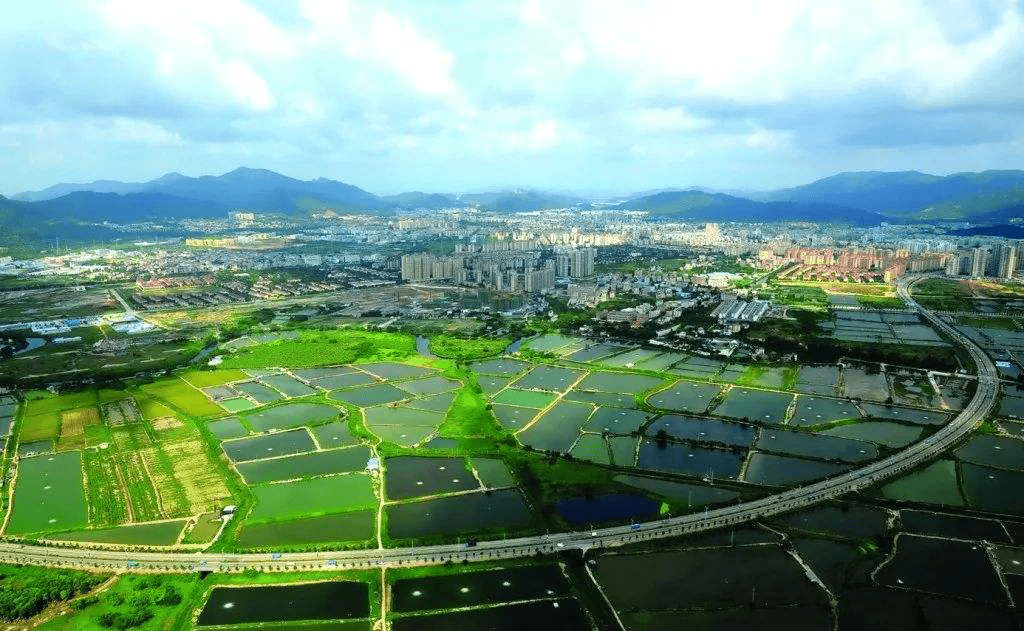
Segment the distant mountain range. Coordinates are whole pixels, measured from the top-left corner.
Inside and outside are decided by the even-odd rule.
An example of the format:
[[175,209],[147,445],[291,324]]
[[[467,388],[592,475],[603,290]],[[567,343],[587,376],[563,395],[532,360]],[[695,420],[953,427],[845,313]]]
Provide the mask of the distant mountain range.
[[1000,217],[1004,210],[1024,205],[1024,171],[989,171],[938,176],[912,171],[902,172],[864,172],[842,173],[801,186],[751,196],[759,201],[781,201],[828,204],[857,208],[893,217],[920,220],[990,220],[988,216]]
[[[350,184],[323,178],[305,181],[262,169],[240,168],[223,175],[192,177],[173,172],[151,181],[137,183],[103,180],[86,184],[58,184],[40,191],[22,193],[7,199],[0,197],[0,225],[15,234],[38,235],[103,221],[125,223],[164,218],[221,217],[233,210],[303,215],[319,210],[388,214],[398,210],[473,205],[486,210],[511,213],[570,207],[590,208],[592,201],[567,195],[534,190],[506,190],[456,195],[418,191],[380,197]],[[696,188],[686,190],[668,189],[634,196],[603,208],[647,211],[654,218],[700,221],[817,221],[874,224],[884,221],[902,222],[967,221],[977,224],[1011,224],[1013,219],[1024,217],[1024,171],[990,171],[937,176],[911,171],[842,173],[801,186],[767,192],[733,195]]]
[[880,214],[856,208],[830,204],[781,201],[763,202],[733,196],[721,193],[710,193],[697,190],[664,192],[632,199],[617,206],[625,210],[646,210],[653,216],[684,220],[707,221],[770,222],[775,221],[826,221],[865,224],[876,224],[886,218]]

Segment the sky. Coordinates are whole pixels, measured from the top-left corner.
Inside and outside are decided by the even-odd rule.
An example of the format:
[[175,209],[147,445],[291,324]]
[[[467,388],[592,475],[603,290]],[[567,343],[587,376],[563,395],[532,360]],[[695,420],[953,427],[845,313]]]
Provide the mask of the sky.
[[615,195],[669,187],[701,186],[723,190],[762,190],[799,184],[845,170],[917,170],[936,173],[1024,167],[1024,0],[881,0],[746,0],[511,1],[205,0],[148,1],[34,0],[5,7],[0,32],[0,195],[38,189],[56,183],[112,179],[143,182],[174,170],[192,176],[223,173],[240,166],[267,168],[298,178],[335,178],[380,194],[412,190],[456,192],[508,186]]

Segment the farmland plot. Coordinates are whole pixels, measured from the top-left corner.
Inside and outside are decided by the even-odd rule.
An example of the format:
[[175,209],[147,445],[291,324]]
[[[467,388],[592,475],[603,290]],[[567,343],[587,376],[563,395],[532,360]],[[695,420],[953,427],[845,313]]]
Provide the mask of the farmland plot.
[[60,431],[56,449],[61,450],[80,448],[85,445],[85,427],[90,426],[95,426],[99,424],[99,411],[94,406],[61,412]]

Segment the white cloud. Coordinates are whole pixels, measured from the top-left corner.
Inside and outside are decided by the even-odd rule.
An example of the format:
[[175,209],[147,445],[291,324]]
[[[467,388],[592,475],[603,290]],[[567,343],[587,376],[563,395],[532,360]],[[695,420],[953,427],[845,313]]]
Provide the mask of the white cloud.
[[274,105],[274,99],[270,92],[265,80],[260,76],[245,62],[241,60],[233,60],[220,65],[219,78],[222,84],[242,102],[247,104],[251,108],[255,110],[265,110]]
[[311,24],[311,41],[331,44],[349,58],[358,62],[367,62],[388,69],[421,94],[460,99],[460,91],[452,76],[454,56],[437,41],[424,33],[411,21],[387,11],[341,0],[303,0],[300,4],[300,12]]
[[638,131],[652,133],[679,132],[691,132],[709,128],[713,124],[711,120],[690,115],[681,108],[675,107],[670,108],[648,107],[625,112],[625,120]]

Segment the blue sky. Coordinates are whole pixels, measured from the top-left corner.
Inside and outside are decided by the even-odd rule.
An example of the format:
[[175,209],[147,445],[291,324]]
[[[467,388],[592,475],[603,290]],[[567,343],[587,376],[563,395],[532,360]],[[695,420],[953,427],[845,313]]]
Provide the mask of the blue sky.
[[0,31],[0,193],[9,194],[62,181],[147,180],[173,170],[192,175],[223,173],[241,165],[268,168],[299,178],[331,177],[383,194],[405,190],[460,191],[506,186],[620,193],[665,187],[698,185],[723,189],[764,189],[798,184],[842,170],[919,170],[938,173],[995,168],[1024,168],[1024,10],[1020,1],[730,1],[637,0],[618,2],[499,1],[181,0],[174,2],[83,1],[17,3],[5,9]]

